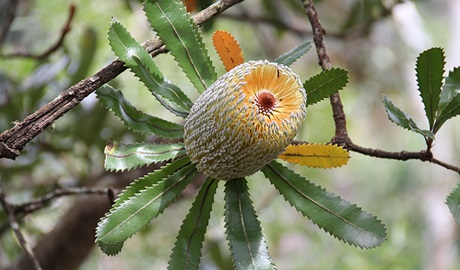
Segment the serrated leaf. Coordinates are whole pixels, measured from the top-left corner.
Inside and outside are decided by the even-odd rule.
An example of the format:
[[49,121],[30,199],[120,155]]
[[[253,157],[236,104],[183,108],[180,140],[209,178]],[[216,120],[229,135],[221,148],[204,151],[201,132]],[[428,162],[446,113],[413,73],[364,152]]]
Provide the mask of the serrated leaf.
[[106,156],[104,165],[106,170],[115,171],[121,171],[128,170],[158,162],[173,159],[179,156],[185,155],[185,147],[183,143],[160,144],[144,143],[126,144],[119,142],[111,142],[110,140],[105,148],[104,153]]
[[230,249],[233,259],[235,269],[240,269],[244,270],[251,269],[275,269],[273,262],[269,254],[259,221],[258,220],[249,195],[246,179],[242,178],[230,180],[225,183],[225,224],[227,239],[229,243]]
[[453,71],[449,72],[449,74],[445,81],[441,94],[436,120],[434,125],[433,132],[436,133],[445,122],[449,119],[459,114],[460,113],[460,109],[457,108],[460,106],[460,99],[457,97],[460,96],[460,68],[456,67]]
[[346,150],[339,146],[330,144],[298,144],[294,145],[292,144],[287,146],[284,152],[277,157],[288,162],[316,168],[332,168],[339,167],[346,164],[349,159],[349,154]]
[[416,69],[416,73],[418,85],[418,89],[422,98],[423,103],[425,107],[425,111],[431,131],[433,127],[440,99],[441,88],[443,79],[445,60],[444,51],[440,48],[432,48],[421,53],[417,59]]
[[96,91],[97,97],[104,107],[111,110],[126,126],[136,132],[147,134],[152,134],[159,137],[175,139],[182,138],[184,130],[182,125],[170,122],[144,113],[139,111],[125,99],[121,91],[115,89],[107,85],[104,85]]
[[446,204],[449,208],[449,209],[453,216],[457,224],[460,225],[460,182],[453,190],[449,195],[446,200]]
[[440,114],[443,110],[454,98],[456,96],[460,94],[460,67],[456,67],[451,71],[449,73],[445,80],[445,83],[441,92],[441,94],[438,109],[438,114]]
[[276,161],[273,161],[261,169],[264,174],[278,190],[289,203],[293,206],[301,213],[306,216],[322,229],[341,240],[349,244],[357,246],[361,248],[372,248],[381,244],[385,239],[387,234],[384,226],[378,219],[354,205],[310,182],[306,179],[293,172]]
[[457,94],[451,101],[443,110],[441,114],[437,117],[436,122],[434,129],[435,132],[438,131],[441,126],[448,120],[459,115],[460,115],[460,94]]
[[221,60],[224,65],[227,72],[240,64],[244,63],[244,59],[242,51],[240,46],[234,37],[229,32],[221,30],[216,30],[212,38],[213,42],[213,46],[214,46]]
[[290,66],[291,65],[309,51],[312,45],[312,42],[307,41],[300,44],[293,49],[285,53],[273,61],[276,63],[282,64],[288,66]]
[[184,72],[198,91],[201,93],[216,80],[217,76],[204,44],[198,27],[187,12],[181,1],[173,0],[149,0],[144,2],[144,6],[145,12],[153,30],[157,33]]
[[214,195],[218,185],[218,180],[208,178],[201,188],[187,215],[182,224],[172,251],[168,265],[168,269],[172,270],[179,269],[195,270],[199,269],[199,265],[202,254],[201,251],[205,237],[206,228],[207,228],[214,199]]
[[404,128],[427,137],[434,139],[434,134],[431,132],[427,130],[421,130],[410,116],[397,107],[391,100],[384,95],[383,98],[383,102],[388,116],[391,121],[400,126]]
[[146,86],[161,104],[170,111],[175,114],[182,117],[186,118],[193,104],[187,96],[176,86],[166,81],[163,75],[150,55],[129,33],[124,26],[114,19],[110,26],[108,34],[109,42],[111,47],[114,52],[125,64]]
[[[194,164],[191,164],[182,168],[178,171],[165,179],[152,186],[150,186],[126,200],[117,207],[112,209],[98,224],[96,232],[97,242],[101,242],[106,245],[114,245],[123,242],[145,226],[154,218],[164,211],[164,209],[172,203],[195,177],[198,172]],[[149,179],[150,175],[143,177]]]
[[99,247],[106,255],[113,256],[119,253],[121,250],[123,246],[124,242],[122,242],[112,245],[105,244],[100,242],[98,242],[98,245]]
[[330,68],[332,69],[322,71],[322,72],[312,77],[304,83],[304,87],[306,91],[307,95],[307,106],[318,102],[343,89],[347,85],[348,81],[348,71],[340,68]]
[[130,183],[130,184],[117,198],[112,206],[112,210],[116,208],[124,202],[128,200],[136,194],[149,187],[153,186],[163,180],[190,163],[190,160],[188,156],[175,160],[174,160],[169,164],[155,171],[150,173],[143,177],[137,179]]

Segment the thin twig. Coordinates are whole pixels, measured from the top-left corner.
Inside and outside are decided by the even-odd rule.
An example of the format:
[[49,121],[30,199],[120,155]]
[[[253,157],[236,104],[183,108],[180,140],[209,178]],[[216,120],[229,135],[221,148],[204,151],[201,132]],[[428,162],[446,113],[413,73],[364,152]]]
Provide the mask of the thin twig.
[[[327,53],[324,39],[324,35],[326,32],[319,21],[319,17],[315,8],[312,0],[302,0],[305,10],[310,22],[313,32],[313,36],[316,49],[319,61],[319,63],[323,70],[330,69],[332,66],[329,57]],[[337,93],[330,96],[330,101],[333,111],[333,116],[336,128],[334,137],[331,141],[340,145],[344,145],[349,139],[346,124],[346,118],[340,97],[341,96]]]
[[75,187],[73,188],[58,188],[40,197],[26,203],[20,204],[11,204],[11,208],[14,215],[26,215],[36,211],[43,208],[50,202],[55,199],[63,196],[76,195],[105,195],[109,196],[109,194],[114,192],[111,188],[103,187]]
[[[431,150],[430,143],[428,143],[428,148],[419,152],[409,152],[405,151],[397,152],[390,152],[378,149],[367,148],[354,144],[348,135],[346,124],[346,119],[339,93],[330,96],[330,100],[333,112],[333,117],[336,129],[334,137],[331,139],[331,143],[343,146],[345,149],[373,157],[389,159],[401,160],[403,161],[411,159],[415,159],[423,161],[427,161],[445,168],[456,172],[460,174],[460,168],[441,161],[433,157]],[[326,32],[322,26],[312,0],[302,0],[305,10],[310,22],[313,32],[314,41],[319,61],[319,63],[323,70],[330,69],[331,67],[331,63],[327,53],[324,39],[324,35]]]
[[71,30],[71,23],[74,17],[76,10],[76,6],[72,3],[69,8],[69,11],[67,20],[63,26],[60,32],[60,36],[58,40],[51,46],[46,50],[43,52],[39,54],[32,53],[30,52],[15,52],[1,56],[4,58],[13,58],[17,57],[28,58],[33,58],[39,60],[45,59],[60,48],[62,47],[64,41],[66,36]]
[[[104,84],[110,81],[127,69],[120,60],[115,60],[92,76],[83,80],[67,89],[54,99],[36,112],[30,115],[23,120],[15,123],[15,126],[10,129],[3,132],[0,136],[0,158],[15,159],[26,145],[29,142],[55,121],[62,116],[79,103],[86,97]],[[193,16],[194,22],[200,25],[229,8],[243,1],[244,0],[222,0],[213,4],[204,10]],[[156,37],[142,44],[149,53],[153,53],[162,47],[163,43]]]
[[2,188],[0,188],[0,203],[2,206],[8,219],[11,228],[15,234],[18,241],[25,253],[29,260],[33,262],[34,266],[35,269],[38,270],[42,269],[32,250],[26,241],[21,231],[15,215],[12,210],[10,204],[7,202],[5,194]]

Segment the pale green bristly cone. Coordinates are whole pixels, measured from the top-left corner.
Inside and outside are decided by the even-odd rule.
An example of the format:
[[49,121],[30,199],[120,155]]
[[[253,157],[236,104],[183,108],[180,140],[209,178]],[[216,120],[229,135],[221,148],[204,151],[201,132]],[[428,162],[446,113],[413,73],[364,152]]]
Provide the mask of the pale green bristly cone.
[[184,140],[187,153],[200,171],[215,179],[226,180],[247,176],[256,172],[269,162],[278,156],[292,140],[297,133],[306,116],[306,93],[298,75],[286,66],[266,61],[250,61],[234,68],[221,77],[204,92],[193,105],[185,124]]

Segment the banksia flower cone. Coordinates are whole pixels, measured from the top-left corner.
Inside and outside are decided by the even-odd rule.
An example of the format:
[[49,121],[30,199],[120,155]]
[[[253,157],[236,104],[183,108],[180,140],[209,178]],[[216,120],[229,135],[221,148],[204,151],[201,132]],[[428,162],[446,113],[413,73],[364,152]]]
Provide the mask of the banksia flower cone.
[[187,153],[200,171],[215,179],[226,180],[247,176],[256,172],[269,162],[277,157],[293,139],[305,118],[306,112],[306,94],[299,77],[286,66],[266,61],[250,61],[234,68],[221,77],[206,90],[198,99],[193,106],[185,123],[184,141]]

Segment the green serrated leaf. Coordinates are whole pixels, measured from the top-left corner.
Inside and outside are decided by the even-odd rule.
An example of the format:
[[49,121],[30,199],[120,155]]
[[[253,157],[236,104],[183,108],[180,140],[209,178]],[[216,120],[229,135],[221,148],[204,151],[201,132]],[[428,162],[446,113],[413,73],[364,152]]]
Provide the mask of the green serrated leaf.
[[157,162],[173,159],[179,156],[185,155],[185,147],[183,143],[160,144],[144,143],[126,144],[119,142],[111,142],[110,140],[105,148],[104,153],[106,156],[104,165],[106,170],[115,171],[119,171],[130,170],[139,167],[148,165]]
[[457,185],[449,195],[446,200],[446,203],[449,208],[449,209],[458,225],[460,225],[460,183],[457,184]]
[[297,46],[293,49],[285,53],[273,61],[276,63],[282,64],[288,66],[292,64],[309,51],[312,45],[312,42],[306,41]]
[[420,54],[417,60],[416,69],[416,73],[418,85],[418,89],[422,98],[423,103],[425,107],[425,111],[429,124],[431,130],[432,130],[437,112],[440,99],[441,88],[443,79],[445,60],[444,51],[440,48],[432,48],[425,51]]
[[261,169],[264,174],[291,205],[295,207],[299,212],[306,216],[322,229],[341,240],[349,244],[357,246],[361,248],[372,248],[381,244],[386,238],[386,231],[384,226],[380,220],[352,204],[318,186],[312,183],[275,161],[273,161]]
[[307,106],[318,102],[343,89],[347,85],[348,81],[348,71],[340,68],[333,68],[331,69],[322,71],[322,72],[312,77],[304,83],[304,87],[306,91],[307,95]]
[[441,114],[437,117],[436,122],[434,128],[433,127],[434,132],[437,132],[442,125],[448,120],[459,115],[460,115],[460,94],[457,94],[451,101],[443,110]]
[[123,25],[114,19],[110,26],[108,34],[110,46],[114,52],[137,77],[142,81],[161,104],[170,111],[175,114],[182,117],[186,118],[193,104],[187,96],[176,86],[166,81],[163,75],[150,55],[129,33]]
[[173,0],[149,0],[144,2],[144,9],[151,26],[169,50],[197,90],[201,93],[216,80],[217,76],[204,44],[198,27],[193,21],[190,15],[186,10],[181,1]]
[[460,94],[460,67],[457,67],[450,71],[448,77],[446,77],[445,82],[445,83],[441,92],[441,95],[438,108],[438,115],[442,112],[445,107],[452,101],[454,97]]
[[123,246],[124,242],[122,242],[112,245],[110,245],[99,242],[98,245],[99,247],[106,255],[113,256],[119,253],[121,250]]
[[186,157],[175,160],[160,169],[145,176],[137,179],[130,184],[117,198],[112,206],[112,210],[116,208],[124,202],[128,200],[136,194],[149,187],[153,186],[159,182],[163,180],[190,163],[190,159],[186,155]]
[[227,237],[234,263],[235,269],[240,269],[244,270],[251,269],[276,269],[269,254],[259,221],[253,207],[252,202],[250,199],[246,180],[242,178],[227,181],[225,185],[225,225]]
[[159,137],[175,139],[182,138],[184,130],[182,125],[170,122],[144,113],[139,111],[125,99],[121,91],[115,89],[107,85],[104,85],[96,91],[97,97],[102,104],[108,109],[109,109],[118,117],[119,117],[126,126],[136,132],[147,134],[152,134]]
[[449,72],[448,76],[445,80],[439,103],[437,115],[433,130],[435,134],[440,128],[448,119],[453,117],[459,114],[459,110],[460,102],[458,96],[460,96],[460,68],[456,67],[453,71]]
[[[115,245],[125,241],[135,233],[141,229],[146,225],[154,218],[164,211],[164,209],[172,203],[195,177],[197,173],[194,163],[184,167],[172,175],[152,186],[150,186],[126,200],[117,207],[112,209],[98,224],[96,232],[97,242],[101,242],[106,245]],[[150,178],[149,174],[143,178]]]
[[384,105],[387,112],[387,114],[390,120],[396,124],[404,128],[412,131],[427,137],[434,139],[434,134],[431,132],[427,130],[422,130],[419,128],[411,117],[400,109],[388,98],[384,95],[383,100]]
[[168,269],[172,270],[179,269],[195,270],[199,269],[200,258],[202,257],[201,251],[205,236],[206,229],[208,225],[209,220],[215,193],[218,185],[218,180],[208,178],[203,185],[187,215],[182,224],[171,254]]

